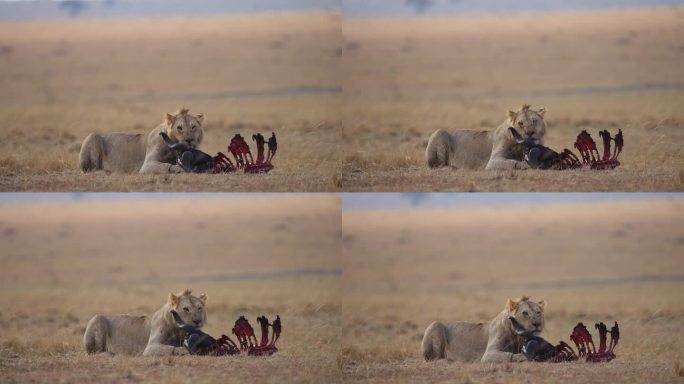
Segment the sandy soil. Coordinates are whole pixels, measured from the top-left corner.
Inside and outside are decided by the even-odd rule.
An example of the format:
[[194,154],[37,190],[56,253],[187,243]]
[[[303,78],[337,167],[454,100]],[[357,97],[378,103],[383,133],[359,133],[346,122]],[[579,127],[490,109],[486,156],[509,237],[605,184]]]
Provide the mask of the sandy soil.
[[[681,301],[684,279],[682,216],[684,203],[680,197],[670,200],[646,202],[551,204],[536,207],[423,209],[345,211],[343,215],[344,246],[343,257],[343,319],[342,356],[344,377],[349,381],[394,382],[399,379],[409,381],[450,382],[525,383],[533,376],[535,382],[681,382],[673,367],[682,360],[684,306]],[[419,353],[423,330],[433,321],[488,321],[502,310],[508,298],[515,298],[525,294],[547,301],[544,337],[553,342],[567,340],[576,322],[618,321],[622,330],[615,362],[598,365],[583,363],[541,364],[537,363],[501,364],[423,362]]]
[[[0,82],[4,90],[0,98],[0,118],[5,122],[0,129],[4,139],[0,145],[0,190],[95,191],[218,191],[333,191],[339,188],[338,153],[335,149],[339,142],[339,62],[341,43],[339,14],[303,11],[296,13],[184,18],[47,22],[0,23]],[[191,112],[207,114],[204,150],[212,154],[225,149],[230,138],[236,133],[250,136],[256,132],[276,132],[280,144],[274,170],[268,177],[230,176],[197,179],[190,175],[176,175],[171,180],[115,174],[82,176],[77,168],[80,143],[91,132],[148,132],[162,122],[164,114],[182,106],[191,107]]]
[[[0,303],[5,309],[0,315],[0,382],[7,382],[236,382],[281,382],[285,376],[293,382],[328,381],[339,378],[340,290],[340,239],[339,197],[332,195],[284,196],[254,197],[208,197],[203,200],[181,197],[134,201],[1,204],[0,231],[1,262],[0,283],[3,293]],[[86,322],[96,313],[153,313],[164,303],[169,292],[177,292],[185,288],[209,295],[207,333],[214,335],[227,334],[238,316],[245,315],[254,323],[257,316],[279,314],[283,322],[283,332],[275,355],[261,359],[243,356],[214,358],[203,357],[151,358],[116,356],[87,356],[81,343]]]
[[[684,101],[684,11],[680,8],[577,12],[348,20],[343,25],[345,46],[342,62],[344,85],[342,167],[343,189],[354,191],[679,191],[684,189],[684,157],[682,151],[684,115],[680,107]],[[597,139],[597,130],[624,131],[626,148],[621,157],[622,165],[617,171],[570,173],[541,171],[491,172],[447,169],[429,171],[424,164],[424,152],[429,136],[437,129],[493,129],[506,119],[506,110],[519,108],[523,104],[546,107],[548,128],[546,145],[555,149],[571,148],[577,134],[585,128]]]

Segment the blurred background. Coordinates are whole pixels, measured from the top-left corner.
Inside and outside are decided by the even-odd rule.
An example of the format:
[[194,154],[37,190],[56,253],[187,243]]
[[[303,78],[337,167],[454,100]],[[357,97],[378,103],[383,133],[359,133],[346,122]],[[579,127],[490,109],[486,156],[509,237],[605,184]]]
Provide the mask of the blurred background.
[[[0,201],[0,286],[2,290],[0,320],[0,381],[67,382],[97,379],[116,381],[185,381],[188,369],[202,369],[204,382],[235,380],[282,381],[283,374],[295,382],[338,377],[337,359],[339,350],[340,309],[340,197],[335,195],[257,194],[104,194],[18,194],[3,197]],[[97,313],[150,315],[164,305],[170,292],[179,292],[187,288],[208,295],[208,320],[205,331],[211,335],[229,334],[235,319],[244,314],[255,327],[256,317],[263,314],[273,319],[279,313],[284,324],[278,353],[265,359],[225,358],[185,359],[161,365],[158,359],[85,355],[82,339],[87,321]]]
[[229,13],[282,12],[320,10],[334,10],[339,9],[340,0],[264,0],[252,1],[230,0],[200,0],[191,2],[180,0],[62,0],[55,1],[45,0],[28,1],[15,0],[0,1],[0,19],[11,20],[82,18],[152,17],[159,17],[201,15]]
[[[684,158],[682,150],[684,115],[680,107],[684,102],[684,14],[683,1],[557,1],[393,0],[372,2],[352,0],[342,2],[344,47],[342,59],[344,94],[343,101],[342,168],[345,191],[552,191],[684,191]],[[424,155],[428,138],[437,129],[493,130],[507,118],[506,111],[519,109],[524,104],[546,108],[547,136],[544,144],[555,149],[571,148],[578,133],[585,129],[596,137],[597,130],[624,131],[626,147],[620,158],[622,166],[610,175],[591,173],[520,172],[502,177],[504,173],[446,169],[435,171],[426,169]]]
[[[684,197],[680,194],[422,194],[362,194],[344,194],[343,211],[343,371],[352,377],[367,380],[388,380],[410,377],[414,380],[438,381],[443,380],[501,382],[525,382],[532,373],[537,380],[550,382],[623,380],[672,381],[678,377],[672,366],[682,359],[684,305],[681,299],[684,288]],[[499,367],[476,364],[424,363],[420,354],[420,342],[425,328],[434,321],[450,322],[459,320],[486,322],[503,310],[507,299],[529,294],[533,300],[546,300],[546,330],[543,336],[551,342],[566,341],[575,323],[619,322],[621,331],[618,359],[603,367],[590,368],[585,365],[550,365],[541,364]]]
[[[154,1],[0,1],[0,85],[4,90],[0,98],[0,118],[5,122],[0,129],[0,190],[115,191],[204,191],[227,190],[252,191],[303,191],[334,190],[338,187],[336,147],[339,141],[338,99],[341,92],[339,69],[341,46],[339,7],[332,1]],[[81,142],[91,132],[124,132],[147,133],[163,121],[164,114],[184,106],[206,115],[204,151],[213,154],[225,150],[232,135],[277,132],[280,145],[274,173],[253,178],[231,175],[219,178],[187,175],[176,178],[177,183],[156,183],[120,175],[82,175],[76,166]]]
[[343,0],[342,7],[345,17],[407,16],[415,14],[426,15],[438,15],[464,13],[514,13],[532,11],[592,10],[631,7],[671,6],[683,3],[677,0],[581,0],[571,2],[560,0],[530,0],[522,2],[511,0],[487,0],[483,1],[473,0],[390,0],[372,2],[360,0]]

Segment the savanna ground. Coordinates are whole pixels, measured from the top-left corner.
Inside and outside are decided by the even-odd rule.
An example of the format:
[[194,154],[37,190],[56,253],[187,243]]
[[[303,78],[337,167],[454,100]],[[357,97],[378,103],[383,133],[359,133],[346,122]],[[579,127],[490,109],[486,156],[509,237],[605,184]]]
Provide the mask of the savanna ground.
[[[0,321],[0,383],[123,382],[197,383],[226,382],[330,382],[339,378],[340,314],[340,197],[331,195],[254,197],[208,197],[202,201],[185,196],[105,201],[2,203],[0,218],[0,286],[2,290]],[[236,317],[245,314],[254,327],[256,316],[281,314],[283,332],[278,343],[279,351],[271,357],[137,357],[101,355],[87,356],[82,345],[82,336],[87,322],[95,313],[122,313],[151,314],[163,305],[169,292],[177,292],[186,288],[209,295],[207,333],[214,335],[229,332]]]
[[[339,14],[331,12],[297,12],[278,14],[203,16],[180,18],[0,23],[0,118],[3,122],[0,133],[0,191],[338,191],[341,181],[337,148],[341,131],[338,114],[340,88],[339,77],[341,43]],[[204,150],[209,153],[225,152],[228,141],[237,132],[249,139],[254,132],[277,133],[279,144],[274,170],[266,175],[198,175],[190,174],[158,176],[96,173],[84,175],[78,168],[79,145],[90,132],[123,132],[146,133],[161,123],[165,112],[172,112],[182,106],[190,107],[192,113],[206,113]]]
[[[476,15],[345,20],[343,24],[344,50],[342,61],[344,87],[342,149],[342,176],[344,191],[680,191],[684,189],[684,70],[684,10],[680,7],[647,9],[521,14],[503,12],[498,15]],[[585,128],[598,140],[597,130],[624,131],[625,145],[619,169],[607,172],[575,171],[485,171],[448,169],[428,170],[423,160],[428,137],[438,128],[492,130],[505,119],[507,110],[519,108],[523,104],[546,107],[548,128],[546,145],[555,149],[571,148],[578,133]]]
[[[343,297],[342,372],[346,381],[398,382],[528,383],[683,382],[684,303],[681,299],[684,291],[684,199],[663,197],[662,201],[629,201],[617,203],[557,203],[540,206],[470,207],[443,209],[346,210],[343,214]],[[500,312],[508,299],[524,295],[546,300],[546,330],[543,336],[552,342],[568,341],[573,326],[580,321],[586,324],[619,322],[622,331],[616,360],[606,364],[574,363],[507,363],[503,364],[424,362],[419,354],[423,330],[434,320],[448,321],[465,320],[485,322]]]

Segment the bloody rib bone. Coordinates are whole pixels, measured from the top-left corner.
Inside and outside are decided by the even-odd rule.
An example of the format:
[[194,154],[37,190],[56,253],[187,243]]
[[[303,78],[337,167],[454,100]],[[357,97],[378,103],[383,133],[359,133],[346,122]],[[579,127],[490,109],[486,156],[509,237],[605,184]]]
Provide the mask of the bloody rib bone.
[[[239,345],[234,342],[231,338],[224,334],[219,339],[215,339],[194,326],[183,322],[177,312],[172,310],[171,312],[176,322],[176,326],[185,332],[183,344],[190,353],[194,355],[213,355],[217,356],[228,355],[235,355],[245,351],[248,355],[255,356],[270,355],[278,351],[275,343],[279,337],[281,332],[281,323],[278,315],[276,319],[271,325],[265,316],[259,316],[257,320],[261,326],[261,343],[258,344],[254,331],[246,318],[243,316],[237,319],[231,332],[237,337]],[[273,334],[269,344],[269,327],[273,327]]]
[[[577,137],[574,147],[580,151],[581,161],[571,150],[567,149],[558,153],[538,143],[537,140],[531,137],[523,138],[513,127],[509,127],[508,129],[516,142],[524,147],[524,159],[532,168],[560,170],[581,168],[587,166],[594,170],[600,170],[613,169],[621,164],[617,159],[622,150],[624,143],[621,128],[614,139],[607,130],[600,131],[599,134],[601,138],[604,146],[603,157],[600,157],[596,144],[587,131],[583,130]],[[615,141],[615,148],[611,157],[611,141]]]
[[[248,144],[240,134],[236,134],[231,140],[228,146],[228,150],[232,155],[235,160],[235,163],[226,155],[220,151],[216,156],[211,156],[195,148],[188,145],[174,142],[164,132],[160,133],[167,146],[177,154],[177,162],[186,172],[201,173],[227,173],[234,172],[238,169],[242,169],[246,173],[266,173],[274,168],[271,162],[277,150],[277,143],[275,134],[274,132],[267,142],[262,134],[258,133],[253,135],[252,138],[256,143],[257,147],[257,160],[255,162]],[[266,143],[268,146],[268,157],[264,155]]]
[[265,142],[266,142],[263,136],[259,133],[252,135],[253,142],[254,141],[255,141],[257,146],[257,159],[256,163],[259,164],[264,162],[264,154]]
[[[541,337],[536,335],[533,331],[526,331],[512,316],[510,318],[514,332],[523,339],[524,343],[521,349],[522,354],[530,361],[564,362],[577,360],[581,358],[588,362],[609,362],[615,358],[614,350],[619,340],[619,328],[616,321],[609,333],[606,326],[603,322],[596,323],[595,327],[599,332],[599,347],[597,351],[591,335],[583,323],[579,323],[574,327],[570,338],[578,350],[577,354],[570,345],[562,341],[554,347]],[[610,342],[606,344],[608,332],[610,335]]]
[[276,137],[274,132],[272,132],[272,135],[270,139],[269,137],[268,144],[268,156],[266,160],[266,163],[271,164],[271,162],[276,153],[277,147],[277,142]]
[[273,169],[271,162],[277,148],[275,133],[272,133],[272,137],[267,141],[269,153],[268,157],[264,158],[264,145],[266,142],[262,134],[253,134],[252,139],[257,143],[257,160],[255,163],[248,145],[240,135],[236,134],[231,141],[228,148],[236,160],[237,168],[243,169],[245,173],[266,173]]

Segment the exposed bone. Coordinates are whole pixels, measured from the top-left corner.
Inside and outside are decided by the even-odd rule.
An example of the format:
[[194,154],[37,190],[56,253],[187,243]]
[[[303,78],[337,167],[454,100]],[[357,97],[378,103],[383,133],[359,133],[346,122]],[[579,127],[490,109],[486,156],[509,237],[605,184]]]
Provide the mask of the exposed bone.
[[259,133],[252,135],[252,140],[256,142],[257,150],[257,157],[256,164],[262,164],[264,161],[264,156],[265,142],[266,142],[263,136]]
[[604,147],[604,152],[603,159],[604,161],[609,160],[611,153],[611,142],[612,138],[610,134],[607,130],[604,130],[599,132],[599,136],[602,138]]
[[276,153],[277,149],[277,143],[276,136],[274,132],[272,132],[272,136],[269,138],[268,143],[268,156],[266,160],[266,163],[271,164],[271,162]]

